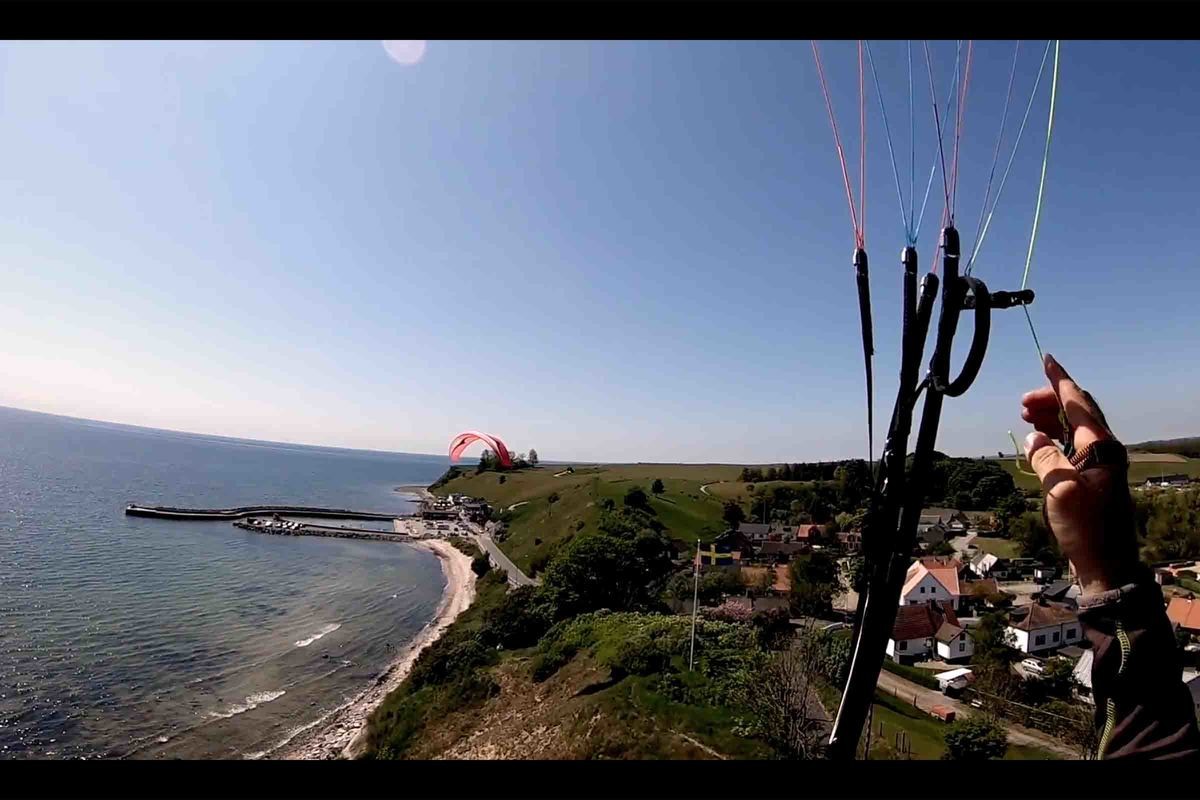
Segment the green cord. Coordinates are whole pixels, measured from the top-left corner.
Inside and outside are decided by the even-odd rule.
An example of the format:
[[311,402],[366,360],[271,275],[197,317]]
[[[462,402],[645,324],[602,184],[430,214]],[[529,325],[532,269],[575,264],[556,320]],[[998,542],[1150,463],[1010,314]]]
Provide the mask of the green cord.
[[1040,178],[1034,219],[1021,288],[1026,289],[1039,224],[1051,139],[1056,101],[1056,94],[1059,71],[1059,51],[1061,40],[1056,40],[1047,133]]

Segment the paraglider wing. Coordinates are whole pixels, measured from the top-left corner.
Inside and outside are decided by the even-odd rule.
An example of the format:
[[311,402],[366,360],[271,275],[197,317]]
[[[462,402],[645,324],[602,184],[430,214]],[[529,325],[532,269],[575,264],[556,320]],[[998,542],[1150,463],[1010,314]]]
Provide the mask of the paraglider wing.
[[466,431],[458,435],[450,442],[449,455],[452,463],[457,463],[465,450],[477,441],[482,441],[496,456],[500,464],[507,468],[512,466],[512,459],[510,451],[500,439],[489,434],[475,431]]

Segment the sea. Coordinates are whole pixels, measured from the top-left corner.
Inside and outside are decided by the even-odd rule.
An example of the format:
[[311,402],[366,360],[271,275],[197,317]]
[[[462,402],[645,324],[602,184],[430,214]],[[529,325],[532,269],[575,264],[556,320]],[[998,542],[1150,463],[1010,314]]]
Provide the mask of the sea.
[[[226,522],[170,521],[125,516],[126,503],[208,508],[266,504],[321,506],[402,514],[412,510],[412,498],[397,487],[432,482],[449,464],[446,457],[292,445],[165,431],[0,408],[0,759],[262,758],[368,686],[435,614],[446,583],[436,556],[400,543],[266,535],[243,531]],[[390,523],[334,523],[391,530]]]

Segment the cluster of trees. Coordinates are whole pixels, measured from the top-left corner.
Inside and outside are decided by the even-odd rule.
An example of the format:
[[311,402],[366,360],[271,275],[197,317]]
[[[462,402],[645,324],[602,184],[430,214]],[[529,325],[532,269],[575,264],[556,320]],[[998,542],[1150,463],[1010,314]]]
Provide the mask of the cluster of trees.
[[[487,471],[501,471],[505,469],[501,464],[497,456],[489,449],[485,449],[482,453],[475,471],[477,475]],[[512,469],[521,469],[539,466],[539,458],[536,450],[530,449],[527,454],[523,452],[512,455]]]
[[865,460],[859,459],[842,461],[786,464],[779,466],[743,468],[739,478],[740,482],[755,483],[766,481],[835,481],[835,474],[840,467],[855,470],[869,470]]
[[1141,538],[1143,558],[1150,562],[1189,558],[1200,558],[1200,490],[1156,492],[1135,493],[1134,498],[1137,530]]
[[494,612],[485,618],[484,634],[489,644],[510,648],[531,646],[556,622],[595,610],[632,611],[664,610],[660,597],[673,570],[674,546],[664,534],[662,524],[641,506],[626,504],[619,508],[614,507],[602,510],[596,531],[581,532],[556,552],[540,573],[541,584],[534,587],[523,587],[510,593]]
[[846,585],[836,559],[826,551],[815,551],[799,556],[792,561],[790,569],[792,580],[791,609],[797,616],[826,617],[832,612],[832,601],[834,596],[845,591]]
[[[725,521],[730,526],[747,519],[762,522],[833,524],[838,531],[860,522],[874,490],[874,477],[867,462],[860,460],[810,464],[786,464],[781,467],[743,469],[739,480],[753,484],[765,481],[795,481],[790,484],[769,484],[749,487],[752,494],[748,509],[735,511],[726,506]],[[1027,509],[1024,498],[1011,477],[998,462],[984,459],[952,458],[936,452],[926,495],[928,504],[942,504],[966,510],[995,510],[1003,528]]]
[[992,510],[1007,502],[1021,501],[1022,495],[1017,489],[1011,475],[996,460],[964,458],[952,458],[936,452],[926,493],[930,503],[940,503],[963,510]]

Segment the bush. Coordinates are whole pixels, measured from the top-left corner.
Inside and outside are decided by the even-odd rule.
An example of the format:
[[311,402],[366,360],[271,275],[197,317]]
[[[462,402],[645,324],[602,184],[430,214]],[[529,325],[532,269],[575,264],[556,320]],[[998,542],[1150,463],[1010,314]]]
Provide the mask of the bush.
[[471,566],[472,570],[477,576],[482,577],[487,574],[491,567],[490,559],[485,555],[481,554],[472,560]]
[[995,722],[982,715],[973,715],[951,724],[945,734],[946,750],[942,759],[977,761],[1003,758],[1007,750],[1007,736],[1004,730]]
[[[456,549],[473,559],[483,554],[481,550],[471,541],[463,537],[457,536],[448,537],[448,540]],[[484,573],[477,573],[481,575]]]
[[550,628],[553,621],[548,608],[535,587],[523,586],[508,593],[498,605],[485,614],[483,627],[480,636],[484,643],[493,646],[497,644],[507,649],[516,649],[533,646]]
[[444,636],[425,649],[418,658],[409,679],[414,688],[430,685],[446,684],[467,676],[479,667],[490,664],[495,658],[495,652],[474,637],[456,641]]

